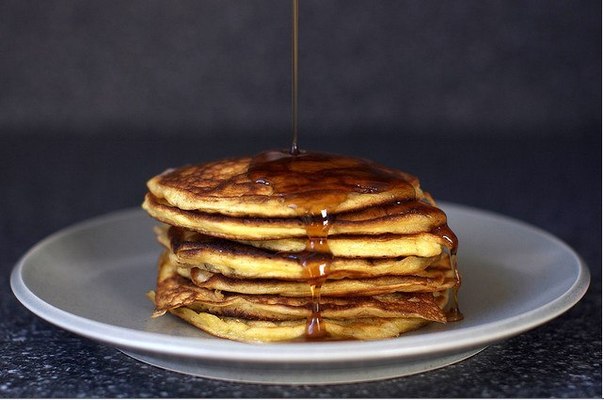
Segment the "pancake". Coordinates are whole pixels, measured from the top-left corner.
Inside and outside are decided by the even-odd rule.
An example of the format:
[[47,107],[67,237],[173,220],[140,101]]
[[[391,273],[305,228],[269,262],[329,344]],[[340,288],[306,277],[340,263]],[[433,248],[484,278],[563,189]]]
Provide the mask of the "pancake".
[[[249,279],[264,278],[272,279],[299,280],[308,279],[308,273],[300,264],[299,258],[292,254],[275,252],[228,240],[213,237],[173,227],[165,226],[156,230],[158,239],[169,251],[168,255],[171,261],[182,267],[191,268],[195,267],[209,272],[221,274],[229,277]],[[407,256],[396,258],[356,258],[334,257],[331,261],[328,279],[371,277],[387,275],[402,275],[411,274],[421,271],[438,260],[442,256],[427,257]]]
[[[373,278],[326,280],[321,286],[321,296],[351,296],[355,295],[368,296],[398,292],[435,292],[454,287],[456,283],[456,278],[452,270],[442,270],[434,268],[429,268],[416,275],[390,276],[384,276]],[[209,289],[248,294],[265,294],[295,297],[311,297],[309,281],[296,282],[273,279],[242,279],[230,278],[223,275],[208,273],[199,269],[178,268],[178,273],[189,279],[198,286]]]
[[[304,319],[288,321],[261,321],[219,316],[205,312],[197,312],[187,307],[181,307],[170,310],[170,313],[179,317],[202,330],[215,336],[236,341],[264,343],[271,342],[287,342],[299,340],[304,340],[308,323]],[[344,340],[348,339],[363,340],[372,340],[396,337],[403,333],[415,330],[427,324],[429,321],[419,318],[364,318],[349,320],[337,320],[325,318],[322,321],[322,327],[327,338],[331,340]]]
[[[352,298],[330,297],[323,297],[320,302],[322,318],[338,320],[351,320],[361,318],[420,318],[428,321],[446,323],[445,313],[438,307],[437,300],[432,293],[406,294],[398,293],[385,295]],[[251,320],[274,321],[283,321],[305,319],[312,317],[312,300],[306,297],[293,298],[281,296],[272,296],[229,294],[225,298],[218,302],[213,303],[205,301],[194,302],[186,307],[198,312],[207,312],[217,315]]]
[[[145,197],[143,207],[153,218],[173,226],[177,226],[218,237],[237,240],[275,239],[307,236],[307,228],[303,220],[299,218],[235,217],[220,214],[187,210],[183,210],[171,205],[165,200],[148,193]],[[429,231],[446,223],[446,216],[441,210],[423,201],[412,200],[403,202],[396,202],[334,215],[328,234],[333,235],[344,235],[348,234],[361,235],[400,234],[411,234]]]
[[[150,192],[156,197],[164,200],[170,205],[182,210],[195,210],[226,215],[247,217],[254,216],[275,218],[301,216],[319,213],[326,204],[331,205],[329,213],[339,213],[397,201],[413,200],[423,198],[417,177],[362,159],[318,153],[301,153],[293,163],[290,155],[280,152],[267,152],[254,157],[233,158],[168,170],[150,179],[147,184]],[[272,170],[262,169],[269,164]],[[301,198],[305,206],[299,206]],[[256,174],[261,169],[263,174]]]
[[[216,315],[249,319],[275,321],[303,319],[311,317],[312,301],[307,297],[294,297],[263,295],[248,295],[203,288],[178,275],[174,266],[167,262],[162,262],[160,266],[162,270],[157,285],[157,290],[153,297],[156,307],[155,317],[169,310],[186,306],[197,312],[209,312]],[[419,318],[442,323],[447,322],[441,307],[446,302],[447,292],[443,291],[434,295],[430,293],[395,293],[377,296],[321,297],[322,316],[332,319],[375,318]]]
[[[431,257],[441,255],[443,246],[449,246],[450,242],[441,235],[428,232],[406,235],[383,234],[379,235],[341,235],[329,237],[329,249],[332,255],[338,257],[368,257],[372,258],[385,257],[399,257],[408,256]],[[279,252],[299,253],[305,251],[307,244],[307,238],[285,238],[284,239],[243,241],[239,242],[268,250]]]

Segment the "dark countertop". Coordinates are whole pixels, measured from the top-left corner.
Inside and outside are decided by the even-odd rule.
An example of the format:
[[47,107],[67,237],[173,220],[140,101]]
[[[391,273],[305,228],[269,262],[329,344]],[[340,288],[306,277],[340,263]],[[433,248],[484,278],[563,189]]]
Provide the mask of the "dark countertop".
[[232,137],[196,138],[190,135],[150,138],[126,132],[87,138],[66,135],[6,134],[0,140],[0,210],[0,271],[3,277],[0,281],[0,397],[601,397],[601,267],[602,253],[601,220],[601,132],[578,133],[572,136],[444,137],[385,135],[368,137],[353,135],[340,140],[305,136],[302,144],[308,148],[360,155],[415,173],[435,198],[494,211],[528,222],[556,235],[579,253],[591,270],[592,280],[587,294],[575,307],[556,319],[530,331],[491,346],[469,360],[431,372],[377,382],[321,386],[287,386],[232,383],[194,377],[166,371],[133,360],[116,349],[57,328],[32,314],[17,301],[9,288],[9,274],[20,256],[42,238],[71,224],[118,209],[138,206],[145,191],[144,182],[151,176],[170,166],[260,151],[270,147],[285,147],[288,142],[259,136],[253,142]]

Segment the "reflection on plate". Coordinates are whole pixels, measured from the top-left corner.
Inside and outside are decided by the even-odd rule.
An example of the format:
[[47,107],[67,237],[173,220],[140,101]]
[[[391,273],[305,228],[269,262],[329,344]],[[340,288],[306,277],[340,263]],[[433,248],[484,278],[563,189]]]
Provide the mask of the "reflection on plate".
[[573,306],[584,294],[589,284],[589,272],[577,255],[565,244],[551,235],[524,223],[491,213],[451,204],[442,204],[449,217],[449,224],[460,238],[459,264],[462,280],[459,302],[465,317],[463,321],[445,325],[435,324],[394,339],[364,342],[348,341],[325,343],[246,344],[211,337],[170,315],[151,320],[152,305],[144,294],[155,286],[156,262],[160,249],[152,232],[153,220],[140,210],[127,210],[96,218],[55,233],[32,248],[15,267],[11,276],[11,286],[18,299],[31,311],[50,322],[74,333],[113,345],[132,357],[163,368],[205,377],[251,382],[282,383],[337,383],[373,380],[406,375],[438,368],[470,357],[491,343],[513,336],[551,320]]

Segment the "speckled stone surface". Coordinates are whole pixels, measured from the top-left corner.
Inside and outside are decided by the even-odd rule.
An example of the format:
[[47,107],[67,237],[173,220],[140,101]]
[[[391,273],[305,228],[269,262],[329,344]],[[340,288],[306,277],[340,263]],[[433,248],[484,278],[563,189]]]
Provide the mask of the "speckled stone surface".
[[365,156],[414,173],[420,177],[424,186],[439,199],[496,211],[538,226],[561,238],[577,251],[591,268],[592,282],[587,294],[576,306],[560,317],[533,330],[491,346],[472,358],[445,368],[412,376],[367,383],[319,386],[254,385],[211,380],[170,372],[138,362],[109,346],[69,333],[40,319],[21,306],[11,292],[8,279],[15,262],[31,246],[49,234],[73,223],[114,210],[139,205],[145,190],[144,183],[148,177],[170,166],[286,146],[282,139],[259,137],[253,142],[216,137],[203,142],[190,136],[141,140],[125,133],[103,138],[74,139],[68,136],[43,139],[34,135],[26,138],[4,137],[0,147],[0,188],[0,246],[3,256],[0,260],[0,386],[0,397],[397,397],[601,397],[601,243],[601,139],[594,132],[569,138],[497,139],[463,138],[453,142],[444,137],[432,145],[434,138],[394,135],[368,138],[352,135],[344,141],[307,137],[303,146],[316,150],[334,151]]

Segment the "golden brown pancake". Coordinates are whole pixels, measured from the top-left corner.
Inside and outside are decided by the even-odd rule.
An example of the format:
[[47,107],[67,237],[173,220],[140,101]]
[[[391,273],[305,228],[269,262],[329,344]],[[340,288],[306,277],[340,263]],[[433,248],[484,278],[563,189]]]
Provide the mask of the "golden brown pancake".
[[[386,234],[380,235],[341,235],[329,237],[329,248],[332,254],[337,257],[370,257],[368,258],[413,256],[430,257],[441,255],[443,246],[450,245],[441,235],[426,232],[417,234],[403,235]],[[285,239],[244,241],[239,242],[277,252],[299,253],[306,249],[307,242],[306,238],[283,238]]]
[[[289,168],[288,177],[292,184],[287,187],[287,193],[278,193],[274,184],[253,174],[255,165],[268,161],[281,162],[279,152],[270,152],[254,157],[233,158],[168,170],[148,181],[147,186],[153,195],[182,210],[196,210],[234,216],[287,217],[308,215],[309,208],[297,206],[296,200],[301,199],[313,199],[313,204],[333,204],[330,213],[339,213],[397,201],[403,201],[423,198],[417,177],[362,159],[316,153],[302,154],[296,157],[296,163],[289,163],[287,155],[283,154],[283,168]],[[359,177],[367,177],[367,184],[359,183]],[[322,176],[321,182],[316,183],[316,176]],[[333,203],[334,195],[339,199]]]
[[[286,321],[261,321],[219,316],[204,312],[197,312],[187,307],[181,307],[170,310],[170,313],[179,317],[202,330],[215,336],[236,341],[260,343],[275,342],[286,342],[298,340],[304,340],[307,323],[305,319]],[[375,340],[396,337],[403,333],[415,330],[427,324],[429,321],[419,318],[365,318],[345,320],[337,320],[325,318],[322,322],[326,337],[330,340],[344,340],[348,339],[363,340]]]
[[[435,292],[454,287],[456,283],[455,276],[451,270],[441,270],[433,268],[429,268],[416,275],[392,276],[384,276],[372,278],[327,280],[321,285],[321,296],[349,296],[353,295],[368,296],[398,292]],[[178,273],[187,278],[200,287],[217,290],[246,294],[265,294],[295,297],[311,297],[310,286],[307,281],[298,282],[273,279],[242,279],[230,278],[223,275],[210,273],[197,269],[179,268]]]
[[[230,277],[252,279],[260,278],[294,280],[308,279],[308,272],[300,264],[299,258],[292,254],[275,252],[236,242],[204,235],[174,227],[157,228],[158,239],[169,251],[170,260],[182,267],[190,268],[195,267],[210,272],[217,273]],[[432,257],[421,257],[411,256],[395,258],[354,258],[334,257],[331,262],[329,275],[327,279],[355,278],[389,275],[402,275],[411,274],[421,271],[438,260],[443,255]]]
[[[164,199],[157,198],[149,192],[144,199],[143,207],[152,217],[169,225],[181,227],[214,236],[236,240],[261,240],[300,237],[307,237],[307,231],[304,221],[299,218],[235,217],[214,213],[185,210],[172,206]],[[403,202],[396,202],[334,215],[328,235],[344,235],[348,234],[359,235],[401,234],[411,234],[429,231],[446,223],[446,215],[439,209],[423,201],[412,200]]]

